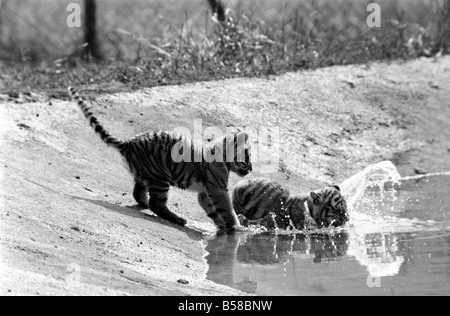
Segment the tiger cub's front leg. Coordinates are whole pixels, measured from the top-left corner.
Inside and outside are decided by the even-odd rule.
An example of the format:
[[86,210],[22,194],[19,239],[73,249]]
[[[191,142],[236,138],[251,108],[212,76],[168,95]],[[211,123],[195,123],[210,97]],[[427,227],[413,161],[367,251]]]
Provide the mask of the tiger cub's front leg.
[[207,193],[205,192],[200,192],[198,195],[198,201],[200,205],[205,211],[208,217],[210,217],[218,228],[221,229],[226,227],[225,222],[221,216],[216,212],[213,201],[209,198]]
[[232,228],[235,226],[239,226],[239,222],[237,216],[232,207],[231,201],[227,189],[222,189],[218,190],[216,189],[214,190],[207,190],[208,197],[218,217],[220,217],[224,222],[226,228]]

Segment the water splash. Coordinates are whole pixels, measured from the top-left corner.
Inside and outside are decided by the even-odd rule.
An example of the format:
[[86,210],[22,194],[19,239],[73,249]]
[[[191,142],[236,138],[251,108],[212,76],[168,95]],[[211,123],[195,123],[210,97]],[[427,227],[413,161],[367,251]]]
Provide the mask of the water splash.
[[385,232],[406,232],[416,230],[433,230],[440,229],[436,226],[434,221],[428,221],[407,218],[403,218],[399,215],[408,208],[408,201],[411,197],[409,193],[402,192],[402,182],[409,180],[417,180],[425,177],[449,175],[449,172],[442,172],[433,174],[408,177],[401,177],[393,163],[388,160],[368,166],[362,171],[358,173],[346,180],[340,185],[342,193],[346,198],[351,220],[347,225],[349,229],[366,233]]
[[[401,191],[401,181],[423,178],[424,174],[417,177],[401,177],[393,163],[389,161],[384,161],[369,166],[360,172],[343,182],[340,186],[343,193],[346,197],[351,219],[346,228],[349,234],[349,248],[347,254],[352,256],[364,266],[372,277],[392,276],[397,274],[404,259],[402,255],[397,252],[398,239],[395,233],[401,233],[420,231],[431,231],[440,229],[436,222],[405,218],[400,217],[401,212],[407,209],[407,199],[410,197]],[[438,173],[435,175],[444,175],[444,173]]]
[[355,258],[361,265],[365,266],[370,276],[374,277],[389,276],[397,274],[404,259],[401,255],[396,255],[396,241],[392,239],[392,223],[397,223],[396,210],[403,209],[398,191],[401,177],[393,163],[388,160],[368,166],[362,171],[344,181],[340,186],[342,193],[346,198],[351,220],[347,225],[349,234],[349,246],[347,254]]
[[393,163],[389,161],[382,162],[370,165],[360,172],[346,180],[340,186],[341,190],[347,201],[348,209],[352,211],[351,218],[355,215],[357,219],[359,214],[366,214],[383,216],[387,216],[391,215],[395,201],[397,200],[397,190],[400,185],[400,181],[401,177]]

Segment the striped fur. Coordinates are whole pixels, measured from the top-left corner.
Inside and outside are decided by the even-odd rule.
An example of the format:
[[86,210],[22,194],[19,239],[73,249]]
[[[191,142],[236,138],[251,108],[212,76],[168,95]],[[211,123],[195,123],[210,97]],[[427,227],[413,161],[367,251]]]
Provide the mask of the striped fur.
[[[167,206],[168,194],[170,186],[174,186],[184,189],[188,189],[198,192],[198,201],[207,214],[219,228],[231,228],[238,224],[237,216],[233,210],[228,193],[228,180],[230,171],[243,177],[252,171],[252,165],[250,159],[250,146],[247,133],[243,132],[229,134],[204,147],[197,146],[184,136],[175,133],[160,131],[141,134],[130,140],[124,141],[113,136],[100,124],[87,105],[74,88],[69,87],[69,92],[93,127],[105,143],[118,149],[127,162],[135,180],[133,195],[138,204],[142,207],[148,208],[157,215],[171,222],[181,225],[186,225],[186,220],[171,212]],[[174,159],[183,153],[184,160]],[[221,148],[229,148],[234,149],[221,152]],[[221,156],[223,159],[213,159]]]
[[[345,224],[349,220],[345,201],[338,186],[328,187],[305,194],[294,196],[290,196],[289,191],[276,182],[263,179],[247,179],[242,181],[234,188],[232,198],[234,208],[237,214],[241,214],[246,218],[250,220],[259,220],[265,218],[264,225],[273,226],[274,223],[278,228],[285,229],[293,226],[298,229],[305,229],[305,213],[311,217],[318,226],[340,226]],[[273,214],[273,221],[270,214]]]

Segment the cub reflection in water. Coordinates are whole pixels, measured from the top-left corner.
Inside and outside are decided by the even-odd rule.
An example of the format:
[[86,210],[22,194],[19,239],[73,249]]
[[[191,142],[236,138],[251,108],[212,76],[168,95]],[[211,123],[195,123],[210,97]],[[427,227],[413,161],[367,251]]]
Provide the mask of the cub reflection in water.
[[293,287],[311,276],[308,271],[316,264],[329,267],[329,269],[342,269],[337,265],[344,256],[353,258],[361,265],[365,267],[369,275],[380,276],[395,275],[402,272],[412,256],[410,244],[413,240],[409,234],[381,233],[371,233],[360,236],[349,231],[341,231],[332,233],[320,233],[279,235],[268,233],[257,234],[245,233],[239,233],[219,235],[207,241],[206,249],[208,253],[206,257],[209,267],[207,278],[217,283],[223,284],[250,293],[255,293],[258,288],[258,283],[277,287],[285,287],[290,282]]
[[208,252],[206,258],[209,265],[208,278],[214,282],[230,286],[250,293],[254,293],[257,286],[256,282],[248,280],[241,281],[236,283],[233,276],[235,264],[255,264],[268,266],[288,262],[290,254],[295,253],[312,259],[314,263],[319,263],[323,261],[337,261],[341,256],[346,255],[348,235],[346,232],[340,232],[333,235],[327,234],[310,234],[276,235],[267,233],[255,235],[240,233],[218,235],[213,239],[207,241],[206,251]]

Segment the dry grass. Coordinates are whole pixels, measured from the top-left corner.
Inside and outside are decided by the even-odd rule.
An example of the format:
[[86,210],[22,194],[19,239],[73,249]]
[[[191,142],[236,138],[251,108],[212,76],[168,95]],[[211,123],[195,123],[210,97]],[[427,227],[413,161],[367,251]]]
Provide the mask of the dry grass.
[[450,1],[440,0],[415,0],[379,1],[382,7],[382,28],[369,28],[366,24],[366,6],[371,1],[351,0],[306,0],[302,1],[246,0],[228,1],[234,21],[225,25],[213,23],[205,0],[135,0],[131,1],[109,0],[98,0],[99,28],[102,51],[106,59],[98,63],[91,63],[78,58],[76,53],[82,45],[82,29],[69,29],[66,24],[68,2],[82,1],[54,0],[0,0],[0,69],[0,86],[1,90],[30,89],[59,89],[71,84],[83,85],[121,82],[132,88],[238,76],[263,76],[269,74],[341,64],[365,63],[377,60],[407,59],[448,53],[450,40]]

